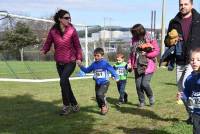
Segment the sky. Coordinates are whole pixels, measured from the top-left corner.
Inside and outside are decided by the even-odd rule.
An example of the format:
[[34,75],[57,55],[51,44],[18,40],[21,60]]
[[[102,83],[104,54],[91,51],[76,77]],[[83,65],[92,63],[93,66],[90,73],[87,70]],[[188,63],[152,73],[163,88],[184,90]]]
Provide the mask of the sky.
[[[10,13],[20,15],[38,18],[48,18],[51,16],[53,16],[58,9],[64,9],[69,11],[71,15],[73,24],[95,25],[106,26],[110,25],[115,26],[130,27],[137,23],[140,23],[149,28],[151,27],[151,11],[156,11],[156,28],[161,28],[162,4],[162,0],[0,0],[0,11],[6,10]],[[178,10],[178,0],[166,0],[165,26],[167,27],[170,20],[177,14]],[[200,0],[194,0],[194,8],[200,11]]]

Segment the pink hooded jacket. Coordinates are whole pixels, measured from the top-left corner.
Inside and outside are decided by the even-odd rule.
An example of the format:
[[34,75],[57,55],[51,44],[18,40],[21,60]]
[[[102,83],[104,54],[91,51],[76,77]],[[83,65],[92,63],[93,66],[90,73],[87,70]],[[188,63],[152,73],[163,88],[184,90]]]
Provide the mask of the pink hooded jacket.
[[[148,34],[146,34],[145,37],[146,42],[152,44],[153,48],[154,48],[153,51],[152,51],[146,54],[148,55],[146,55],[148,62],[147,67],[145,71],[145,74],[149,74],[155,72],[156,70],[156,64],[155,57],[158,56],[159,52],[160,54],[160,49],[159,47],[156,39],[151,40]],[[129,56],[128,63],[131,64],[132,69],[136,69],[136,55],[135,51],[132,51]],[[133,45],[135,41],[136,42],[139,41],[134,38],[132,38],[132,45]],[[135,46],[131,46],[133,47]]]
[[61,36],[59,31],[55,28],[51,28],[48,34],[48,36],[45,43],[44,44],[42,50],[46,51],[45,52],[45,55],[50,49],[53,42],[54,44],[54,50],[55,48],[54,58],[56,62],[65,63],[73,62],[74,61],[78,60],[82,60],[82,51],[81,46],[80,44],[78,35],[75,28],[74,28],[72,24],[68,25],[70,26],[67,26],[64,32],[64,34],[65,35]]

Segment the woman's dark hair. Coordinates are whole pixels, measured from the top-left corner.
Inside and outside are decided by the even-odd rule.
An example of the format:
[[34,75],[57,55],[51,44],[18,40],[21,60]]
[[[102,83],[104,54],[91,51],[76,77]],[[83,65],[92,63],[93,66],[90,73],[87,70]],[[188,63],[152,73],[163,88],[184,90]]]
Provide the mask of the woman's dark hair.
[[55,23],[53,27],[57,29],[58,29],[62,36],[62,34],[63,34],[60,27],[60,23],[59,19],[61,18],[66,14],[68,14],[70,17],[70,13],[68,11],[61,9],[59,10],[55,13],[55,14],[53,18]]
[[54,18],[55,23],[58,23],[59,25],[59,18],[62,18],[65,14],[69,14],[70,16],[70,13],[68,11],[61,9],[59,10],[55,13],[55,14],[53,18]]
[[146,33],[146,31],[144,27],[142,27],[144,26],[140,24],[136,24],[130,29],[132,30],[130,30],[134,38],[136,38],[140,40],[140,39],[144,39],[144,37]]

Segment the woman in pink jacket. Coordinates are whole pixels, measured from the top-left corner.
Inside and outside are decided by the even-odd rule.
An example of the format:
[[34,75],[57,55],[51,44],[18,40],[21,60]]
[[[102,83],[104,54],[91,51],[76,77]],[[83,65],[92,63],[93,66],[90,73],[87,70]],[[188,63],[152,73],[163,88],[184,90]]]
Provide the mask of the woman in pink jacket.
[[72,74],[75,69],[76,65],[76,62],[81,62],[82,58],[82,51],[78,35],[76,31],[76,30],[71,23],[71,20],[70,13],[67,11],[61,9],[54,15],[54,19],[55,23],[48,33],[48,36],[45,42],[41,51],[42,54],[46,54],[50,49],[53,43],[55,51],[54,55],[55,61],[56,61],[57,71],[60,77],[60,85],[62,94],[63,106],[60,115],[66,115],[70,113],[71,111],[76,112],[80,110],[79,106],[76,100],[72,91],[69,79],[70,75]]
[[137,91],[139,102],[138,107],[143,107],[145,104],[145,92],[147,96],[148,97],[150,106],[153,106],[155,102],[153,92],[150,86],[150,81],[156,69],[156,56],[159,54],[160,50],[160,49],[156,40],[157,39],[151,39],[150,34],[146,32],[145,28],[140,24],[136,24],[131,28],[132,38],[132,43],[131,50],[128,62],[128,67],[133,69],[134,70],[135,78],[136,89]]

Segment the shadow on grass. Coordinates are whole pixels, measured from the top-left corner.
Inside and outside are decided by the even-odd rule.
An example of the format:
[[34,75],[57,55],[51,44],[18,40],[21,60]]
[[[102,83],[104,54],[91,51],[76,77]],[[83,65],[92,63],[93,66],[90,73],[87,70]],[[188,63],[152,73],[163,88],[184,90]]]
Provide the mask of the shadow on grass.
[[127,76],[127,78],[132,79],[136,78],[133,76]]
[[[117,102],[119,102],[119,100],[115,98],[107,97],[106,96],[106,100],[111,104],[116,105]],[[129,105],[135,105],[133,103],[129,102],[125,103]]]
[[[122,113],[128,113],[136,115],[140,115],[141,116],[146,117],[157,120],[164,121],[170,121],[174,122],[178,121],[178,118],[162,118],[159,116],[154,112],[148,109],[142,108],[137,108],[137,105],[136,104],[128,103],[126,103],[132,105],[132,107],[121,107],[115,106],[116,109]],[[116,99],[109,97],[107,99],[109,103],[114,104],[116,104],[117,99]]]
[[134,128],[130,129],[132,128],[118,127],[118,129],[124,130],[122,131],[126,134],[171,134],[163,130],[152,130],[145,128]]
[[177,84],[176,83],[164,82],[165,85],[177,86]]
[[76,134],[80,133],[84,134],[88,134],[92,132],[95,132],[97,130],[93,130],[93,126],[96,121],[98,119],[92,116],[89,112],[95,113],[96,112],[94,107],[81,107],[81,111],[77,113],[72,113],[71,115],[65,116],[59,116],[58,112],[61,108],[56,105],[58,103],[57,101],[53,102],[43,102],[38,100],[34,100],[32,96],[30,95],[19,95],[21,96],[9,97],[0,97],[0,133],[25,133],[30,134],[28,133],[41,134],[50,134],[48,133],[55,134],[61,134],[65,133],[72,134]]

